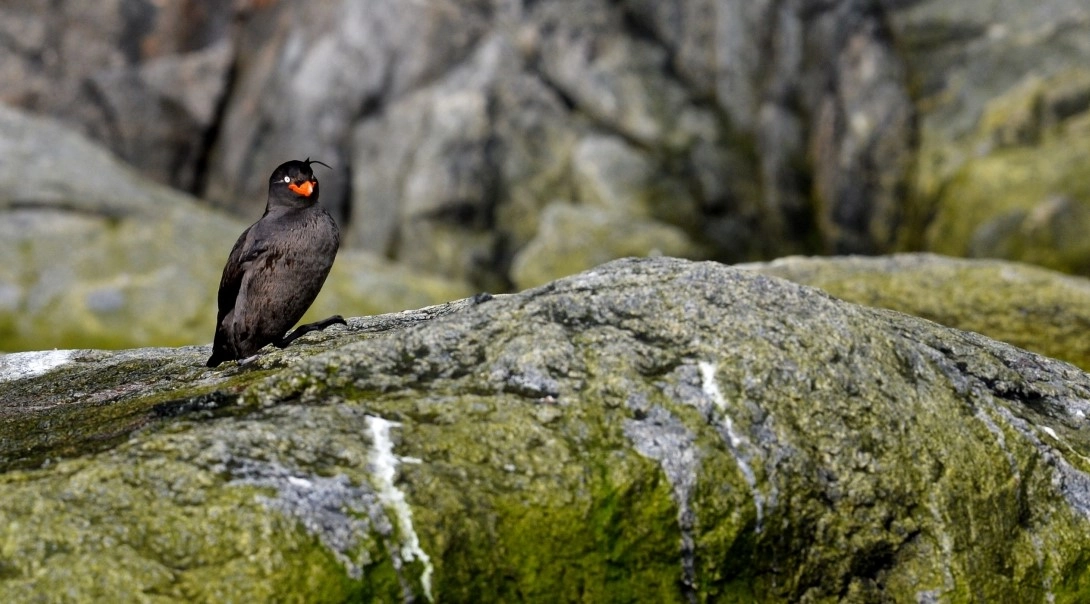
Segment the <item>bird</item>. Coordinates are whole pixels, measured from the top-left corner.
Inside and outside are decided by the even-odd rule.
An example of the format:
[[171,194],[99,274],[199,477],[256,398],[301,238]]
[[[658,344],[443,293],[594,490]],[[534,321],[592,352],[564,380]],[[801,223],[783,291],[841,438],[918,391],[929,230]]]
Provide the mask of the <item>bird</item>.
[[339,315],[300,326],[289,334],[288,330],[298,322],[316,298],[330,271],[339,248],[340,234],[335,221],[318,202],[319,186],[310,164],[328,165],[309,158],[302,161],[288,161],[277,167],[270,176],[268,199],[264,214],[241,234],[233,247],[223,270],[218,292],[218,313],[212,353],[206,363],[208,367],[216,367],[226,361],[248,359],[269,343],[282,349],[304,334],[347,322]]

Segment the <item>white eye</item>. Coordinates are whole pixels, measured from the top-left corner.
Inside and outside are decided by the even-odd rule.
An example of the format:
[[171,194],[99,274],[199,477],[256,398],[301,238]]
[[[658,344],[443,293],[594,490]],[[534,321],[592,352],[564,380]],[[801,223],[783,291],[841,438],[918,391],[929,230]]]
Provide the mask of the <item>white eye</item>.
[[286,176],[283,178],[283,182],[288,183],[292,182],[291,181],[291,177],[290,176]]

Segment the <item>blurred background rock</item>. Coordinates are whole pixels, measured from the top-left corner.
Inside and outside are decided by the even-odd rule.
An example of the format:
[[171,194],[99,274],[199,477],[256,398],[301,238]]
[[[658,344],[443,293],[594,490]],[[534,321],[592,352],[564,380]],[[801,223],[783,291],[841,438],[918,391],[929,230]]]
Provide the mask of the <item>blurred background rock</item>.
[[283,161],[311,156],[335,167],[322,174],[322,200],[343,226],[344,246],[314,313],[356,315],[418,307],[484,290],[498,292],[531,287],[618,256],[664,254],[740,263],[788,255],[877,254],[919,250],[959,256],[1021,260],[1076,274],[1090,275],[1090,11],[1085,0],[339,0],[310,1],[238,0],[6,0],[0,30],[0,350],[204,343],[211,339],[219,272],[238,233],[261,214],[270,170]]

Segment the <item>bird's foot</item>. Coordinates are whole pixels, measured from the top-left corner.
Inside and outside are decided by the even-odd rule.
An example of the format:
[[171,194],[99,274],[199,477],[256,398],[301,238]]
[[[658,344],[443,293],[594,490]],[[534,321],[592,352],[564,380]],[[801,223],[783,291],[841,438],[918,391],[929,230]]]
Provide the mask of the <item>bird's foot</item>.
[[322,320],[300,326],[279,340],[274,342],[273,345],[281,349],[285,348],[295,340],[304,335],[313,331],[320,331],[332,325],[337,324],[348,325],[343,317],[339,315],[335,315]]

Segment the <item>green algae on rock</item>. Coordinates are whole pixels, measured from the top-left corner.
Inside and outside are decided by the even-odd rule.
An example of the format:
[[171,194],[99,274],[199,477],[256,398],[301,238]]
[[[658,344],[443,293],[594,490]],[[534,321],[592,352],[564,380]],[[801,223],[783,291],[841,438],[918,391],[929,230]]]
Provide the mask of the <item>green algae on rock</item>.
[[585,270],[612,259],[631,256],[663,255],[685,257],[699,257],[705,254],[699,245],[692,243],[680,228],[648,217],[627,215],[610,208],[555,202],[545,207],[541,215],[539,233],[514,258],[510,272],[514,284],[520,288],[539,286],[553,280]]
[[433,311],[350,321],[349,327],[307,336],[296,346],[217,373],[199,367],[199,350],[128,351],[170,363],[177,382],[149,384],[144,392],[114,392],[123,375],[66,377],[64,364],[36,377],[15,377],[0,385],[20,393],[1,418],[40,413],[33,403],[54,379],[98,407],[196,399],[195,391],[231,393],[231,406],[209,412],[181,404],[108,446],[0,476],[0,590],[22,602],[43,596],[160,601],[358,600],[823,601],[1077,601],[1090,596],[1085,561],[1090,543],[1090,376],[1064,363],[903,314],[845,303],[812,288],[722,265],[660,258],[618,261],[514,296],[482,297]]
[[[1090,275],[1090,246],[1085,235],[1090,225],[1090,123],[1090,71],[1081,66],[1057,70],[1057,65],[1070,61],[1078,65],[1077,57],[1065,54],[1063,59],[1043,70],[1048,77],[1024,76],[1021,82],[1010,82],[1015,72],[977,80],[991,86],[1006,79],[1011,88],[977,108],[960,93],[947,99],[968,113],[961,118],[965,122],[975,110],[974,128],[957,127],[947,121],[944,128],[933,127],[944,121],[931,114],[923,123],[935,122],[932,127],[925,126],[918,160],[920,193],[911,212],[919,216],[918,233],[909,233],[907,244],[942,254],[1023,261],[1070,273]],[[977,8],[986,14],[992,11],[982,5]],[[941,140],[960,132],[953,140]]]
[[736,266],[820,288],[849,302],[891,309],[932,320],[947,326],[972,331],[1048,356],[1070,362],[1090,371],[1090,341],[1084,335],[1090,320],[1090,280],[1063,274],[1027,264],[998,260],[952,258],[931,254],[899,254],[884,257],[789,257],[766,263],[754,263]]

